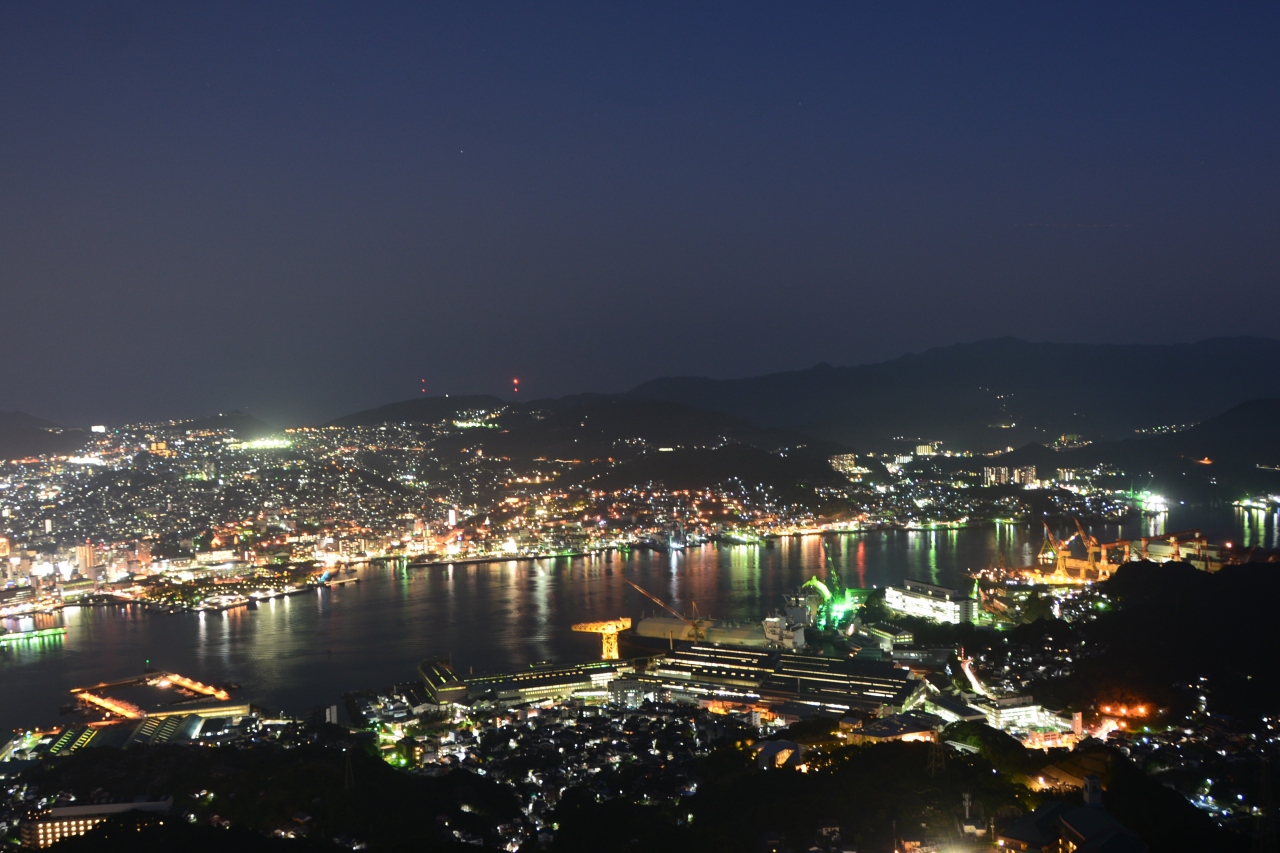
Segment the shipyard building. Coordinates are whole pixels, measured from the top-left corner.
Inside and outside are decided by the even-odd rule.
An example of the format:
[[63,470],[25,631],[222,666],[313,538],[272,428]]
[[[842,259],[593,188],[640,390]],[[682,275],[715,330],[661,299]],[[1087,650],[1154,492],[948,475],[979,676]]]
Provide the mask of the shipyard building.
[[897,713],[918,703],[924,692],[924,682],[887,662],[833,658],[779,651],[696,644],[646,660],[596,662],[563,666],[541,666],[511,673],[459,678],[444,661],[427,661],[420,669],[429,693],[442,703],[491,702],[508,706],[549,699],[623,700],[630,705],[643,697],[705,705],[786,707],[803,716],[820,711],[844,712],[854,708],[882,714]]

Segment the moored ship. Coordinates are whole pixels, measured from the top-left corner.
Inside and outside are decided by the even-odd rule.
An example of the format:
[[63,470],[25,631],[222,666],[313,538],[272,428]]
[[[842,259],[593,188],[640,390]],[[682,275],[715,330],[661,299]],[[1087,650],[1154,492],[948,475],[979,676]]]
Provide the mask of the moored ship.
[[618,640],[625,653],[635,656],[652,654],[695,643],[751,648],[771,648],[800,649],[806,645],[804,628],[793,624],[784,617],[771,616],[758,623],[738,623],[706,618],[691,620],[665,616],[650,616],[637,621],[632,629],[618,633]]

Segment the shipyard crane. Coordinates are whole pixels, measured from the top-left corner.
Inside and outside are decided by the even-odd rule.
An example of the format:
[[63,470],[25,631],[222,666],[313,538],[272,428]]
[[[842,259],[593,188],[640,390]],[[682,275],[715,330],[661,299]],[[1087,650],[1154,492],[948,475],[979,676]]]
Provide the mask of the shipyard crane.
[[842,586],[839,574],[831,554],[829,542],[824,539],[823,544],[826,564],[828,568],[828,582],[824,582],[815,575],[801,585],[800,589],[811,588],[817,591],[822,598],[824,606],[830,604],[836,593],[840,593]]
[[830,543],[824,536],[822,545],[823,544],[825,559],[828,568],[830,584],[830,588],[838,593],[843,587],[839,573],[831,553]]
[[1087,558],[1091,568],[1095,568],[1099,560],[1101,549],[1100,543],[1096,538],[1086,531],[1081,522],[1077,517],[1072,517],[1080,538],[1086,549]]
[[1042,544],[1039,555],[1043,561],[1048,562],[1044,558],[1049,554],[1059,557],[1064,554],[1069,553],[1069,544],[1075,538],[1077,534],[1073,534],[1065,540],[1059,540],[1052,531],[1046,522],[1042,522],[1045,533],[1045,538]]
[[1049,562],[1046,558],[1052,552],[1055,565],[1055,574],[1066,575],[1066,561],[1070,555],[1069,544],[1079,534],[1073,534],[1064,540],[1059,540],[1053,533],[1046,522],[1042,522],[1045,532],[1045,539],[1040,550],[1039,557],[1042,562]]
[[1149,559],[1148,544],[1154,541],[1164,540],[1168,542],[1171,548],[1170,559],[1177,561],[1181,557],[1180,546],[1180,539],[1189,539],[1191,543],[1198,543],[1203,542],[1201,531],[1197,529],[1168,533],[1153,536],[1141,537],[1141,558],[1145,560]]
[[1098,545],[1102,566],[1107,567],[1108,572],[1111,564],[1108,552],[1113,549],[1119,548],[1123,549],[1123,556],[1120,562],[1128,562],[1131,557],[1131,553],[1132,543],[1127,540],[1117,540],[1116,542],[1104,543]]
[[619,653],[618,632],[632,628],[632,621],[630,617],[622,617],[617,619],[573,624],[571,628],[573,632],[595,633],[600,635],[602,643],[602,660],[617,660],[621,657]]
[[695,642],[705,640],[705,633],[703,629],[703,618],[689,619],[656,596],[632,581],[624,578],[625,582],[652,601],[677,618],[685,622],[691,627]]
[[[1193,546],[1192,556],[1191,559],[1200,559],[1208,561],[1209,557],[1208,553],[1209,543],[1207,537],[1200,535],[1199,531],[1196,531],[1196,537],[1185,540],[1182,544]],[[1174,543],[1175,550],[1179,547],[1179,543]],[[1178,557],[1180,560],[1182,556],[1179,551]]]
[[833,596],[828,586],[815,576],[801,585],[801,589],[808,588],[812,588],[816,590],[822,598],[825,604],[831,601]]

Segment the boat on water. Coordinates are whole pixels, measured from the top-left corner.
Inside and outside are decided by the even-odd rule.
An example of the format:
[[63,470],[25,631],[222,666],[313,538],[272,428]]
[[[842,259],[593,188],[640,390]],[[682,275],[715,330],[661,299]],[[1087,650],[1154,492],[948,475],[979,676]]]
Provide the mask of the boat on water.
[[66,633],[66,627],[59,626],[52,628],[48,628],[25,631],[6,631],[0,627],[0,644],[13,643],[35,640],[65,637]]

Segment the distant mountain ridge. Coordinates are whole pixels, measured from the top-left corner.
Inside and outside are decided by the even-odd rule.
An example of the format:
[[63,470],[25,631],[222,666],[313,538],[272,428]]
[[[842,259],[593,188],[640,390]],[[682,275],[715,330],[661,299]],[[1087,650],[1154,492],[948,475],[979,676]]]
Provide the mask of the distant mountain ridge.
[[707,488],[739,478],[755,487],[768,487],[776,497],[795,496],[799,483],[835,484],[843,481],[826,461],[843,448],[780,430],[762,428],[726,414],[663,401],[638,401],[600,395],[579,395],[558,400],[515,404],[492,398],[434,398],[408,401],[339,419],[338,425],[373,425],[391,417],[395,423],[437,423],[468,410],[505,408],[491,428],[473,427],[436,439],[433,453],[482,451],[485,457],[510,460],[520,466],[540,459],[571,460],[586,464],[565,482],[589,483],[593,488],[613,488],[635,482],[662,482],[670,488]]
[[761,429],[776,430],[856,450],[879,449],[937,440],[953,447],[984,451],[1034,442],[1047,443],[1064,434],[1080,434],[1096,440],[1121,440],[1144,428],[1200,422],[1250,399],[1280,397],[1280,371],[1268,369],[1280,362],[1280,339],[1233,336],[1175,345],[1031,343],[1008,336],[936,348],[877,363],[846,367],[822,364],[806,369],[728,380],[693,377],[667,377],[650,380],[622,394],[586,394],[515,404],[487,395],[409,400],[336,419],[332,426],[390,422],[438,422],[461,410],[510,406],[518,410],[570,411],[614,400],[670,403],[727,416]]
[[257,438],[280,432],[276,428],[242,411],[234,410],[229,412],[180,421],[173,424],[158,427],[159,430],[170,432],[181,432],[205,430],[226,430],[234,432],[240,438]]
[[[625,458],[662,447],[717,447],[728,444],[748,445],[770,451],[806,443],[806,438],[784,431],[761,428],[731,416],[675,403],[610,399],[590,399],[578,405],[550,411],[533,405],[527,407],[513,406],[500,418],[501,430],[471,430],[445,443],[460,446],[482,446],[486,454],[517,459],[532,459],[537,457],[587,459]],[[828,454],[840,450],[825,443],[818,443]]]
[[462,395],[414,398],[350,414],[328,422],[324,426],[344,427],[371,426],[384,423],[435,423],[455,417],[462,412],[477,410],[493,410],[508,404],[500,398],[490,395]]
[[630,399],[671,401],[727,413],[762,426],[787,429],[848,445],[881,447],[897,438],[943,441],[977,450],[1051,439],[1068,432],[1100,438],[1120,439],[1146,427],[1197,422],[1254,397],[1280,397],[1280,371],[1266,369],[1280,362],[1280,339],[1233,337],[1177,345],[1031,343],[1015,338],[999,338],[932,349],[874,364],[840,368],[823,364],[807,369],[734,380],[681,377],[653,379],[622,395]]
[[88,434],[80,430],[64,430],[56,424],[34,416],[15,411],[11,412],[0,412],[0,460],[9,460],[49,454],[61,455],[73,452],[87,442]]
[[55,430],[62,429],[59,425],[41,418],[17,411],[0,411],[0,430],[25,429]]

